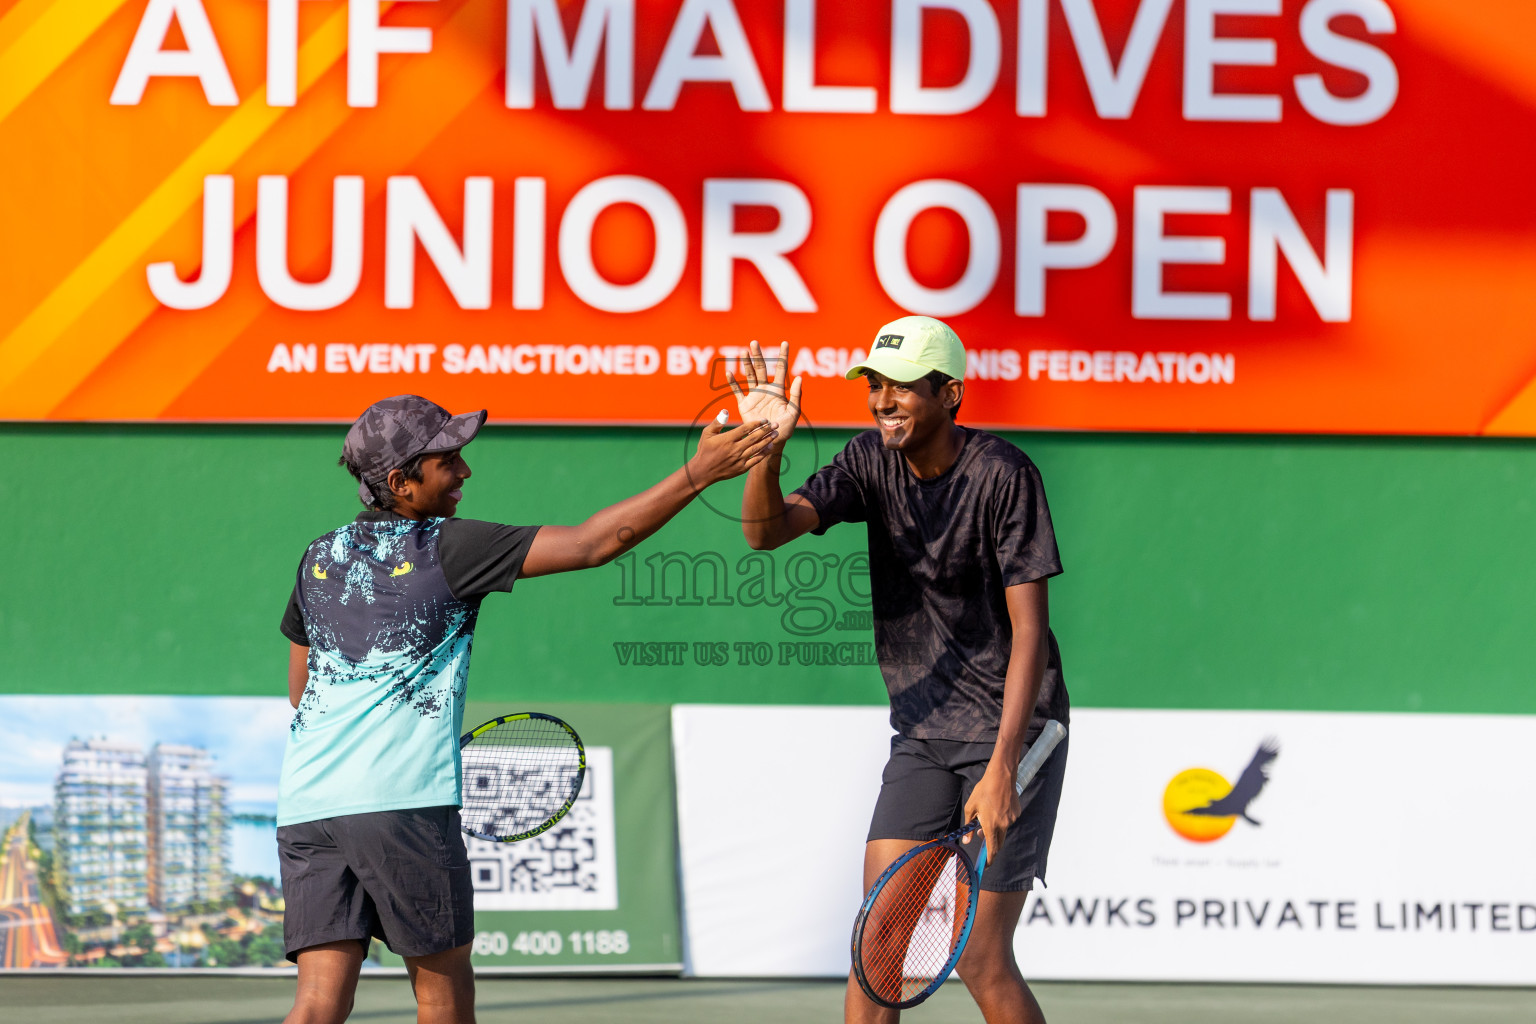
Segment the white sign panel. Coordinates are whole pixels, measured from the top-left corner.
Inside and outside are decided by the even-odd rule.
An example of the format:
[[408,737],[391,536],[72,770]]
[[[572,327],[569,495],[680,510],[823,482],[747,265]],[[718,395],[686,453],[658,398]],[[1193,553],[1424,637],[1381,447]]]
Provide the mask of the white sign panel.
[[1485,984],[1536,983],[1536,820],[1528,794],[1536,781],[1536,719],[1522,717],[1307,713],[1086,710],[1074,713],[1071,756],[1046,891],[1037,892],[1026,908],[1016,947],[1027,975],[1052,978]]
[[524,841],[502,844],[465,836],[475,894],[475,909],[482,911],[533,910],[611,910],[619,907],[612,788],[612,749],[605,747],[587,747],[587,768],[580,793],[570,810],[552,829]]
[[[1047,879],[1027,904],[1015,946],[1027,977],[1045,979],[1490,984],[1536,984],[1536,824],[1528,794],[1536,783],[1536,717],[1082,709],[1073,713],[1069,765]],[[863,842],[890,735],[883,708],[679,707],[674,712],[685,911],[693,974],[839,976],[847,971],[848,932],[858,903]],[[797,856],[793,833],[808,817],[816,823],[817,856]]]
[[891,735],[885,708],[677,705],[673,716],[685,945],[685,972],[701,976],[809,976],[846,973],[849,966],[849,931],[861,897],[863,845]]

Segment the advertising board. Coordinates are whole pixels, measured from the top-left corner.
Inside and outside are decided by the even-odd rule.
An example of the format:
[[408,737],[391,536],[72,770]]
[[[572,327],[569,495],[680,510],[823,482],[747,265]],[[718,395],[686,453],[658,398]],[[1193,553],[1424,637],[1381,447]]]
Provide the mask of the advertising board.
[[0,419],[344,422],[381,395],[411,391],[509,423],[699,423],[728,399],[724,375],[751,341],[792,344],[789,372],[807,377],[806,416],[818,425],[864,423],[859,388],[836,380],[883,323],[906,310],[949,318],[971,349],[967,417],[977,425],[1102,429],[1467,434],[1536,432],[1536,203],[1536,81],[1523,42],[1536,27],[1529,4],[1417,0],[875,0],[741,4],[728,0],[470,0],[245,4],[219,0],[38,0],[0,14],[0,148],[26,157],[0,165]]
[[[1030,979],[1504,985],[1536,983],[1536,893],[1525,855],[1536,840],[1536,823],[1516,812],[1536,776],[1530,754],[1536,723],[1528,716],[1114,710],[1074,709],[1065,785],[1045,878],[1026,903],[1015,944],[1020,965]],[[863,845],[891,735],[883,708],[677,706],[674,711],[688,970],[700,976],[839,976],[848,971],[848,936],[860,900]],[[815,834],[815,856],[785,855],[802,826]],[[773,771],[719,771],[722,758],[737,766],[773,764]]]
[[[103,967],[167,969],[288,967],[283,940],[284,902],[276,841],[277,787],[291,709],[283,698],[22,696],[0,695],[0,970]],[[516,844],[496,844],[466,837],[477,911],[473,955],[477,970],[493,972],[672,971],[680,967],[667,707],[633,705],[574,705],[544,708],[584,731],[588,767],[583,788],[569,813],[550,831]],[[400,967],[401,960],[376,940],[370,947],[370,966]],[[465,714],[474,722],[509,712],[504,706],[470,703]]]

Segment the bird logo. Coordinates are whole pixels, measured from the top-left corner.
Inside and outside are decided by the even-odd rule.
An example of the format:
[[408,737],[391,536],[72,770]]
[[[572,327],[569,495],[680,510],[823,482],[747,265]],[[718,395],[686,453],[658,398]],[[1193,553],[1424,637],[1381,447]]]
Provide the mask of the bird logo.
[[312,574],[316,580],[323,580],[327,578],[327,572],[321,568],[317,561],[312,567]]
[[396,567],[391,572],[391,577],[397,577],[405,575],[411,572],[414,567],[411,562],[407,561]]
[[1280,752],[1275,738],[1267,738],[1260,745],[1235,784],[1230,784],[1219,773],[1203,768],[1192,768],[1177,774],[1164,791],[1163,806],[1165,816],[1173,830],[1182,837],[1193,842],[1211,842],[1226,836],[1239,817],[1255,827],[1261,824],[1249,814],[1249,806],[1258,796],[1268,781],[1270,766]]

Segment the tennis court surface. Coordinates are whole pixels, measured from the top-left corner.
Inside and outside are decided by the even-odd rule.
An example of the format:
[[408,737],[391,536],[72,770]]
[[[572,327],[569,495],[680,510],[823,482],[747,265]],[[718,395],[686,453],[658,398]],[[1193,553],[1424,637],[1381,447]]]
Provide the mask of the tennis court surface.
[[[1503,1024],[1536,1020],[1536,989],[1370,988],[1282,986],[1088,984],[1041,984],[1035,990],[1052,1024],[1456,1024]],[[733,981],[657,979],[492,979],[479,980],[477,1017],[482,1024],[523,1024],[539,1014],[557,1014],[562,1024],[758,1024],[841,1020],[842,984],[829,981]],[[118,1024],[277,1024],[290,1007],[292,978],[70,977],[0,977],[0,1001],[6,1020],[22,1024],[63,1024],[104,1017]],[[406,1024],[415,1020],[411,993],[403,978],[367,978],[361,983],[352,1020],[369,1024]],[[907,1019],[935,1024],[982,1020],[959,983],[950,982]]]

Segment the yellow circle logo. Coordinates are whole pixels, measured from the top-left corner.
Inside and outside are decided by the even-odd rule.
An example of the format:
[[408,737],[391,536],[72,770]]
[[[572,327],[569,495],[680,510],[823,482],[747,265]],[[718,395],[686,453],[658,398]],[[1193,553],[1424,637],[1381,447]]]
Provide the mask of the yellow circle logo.
[[1194,808],[1205,808],[1229,795],[1233,788],[1222,775],[1208,769],[1194,768],[1181,772],[1170,781],[1163,795],[1163,808],[1166,819],[1174,831],[1185,839],[1196,842],[1211,842],[1224,836],[1233,826],[1237,816],[1213,816],[1188,814]]

